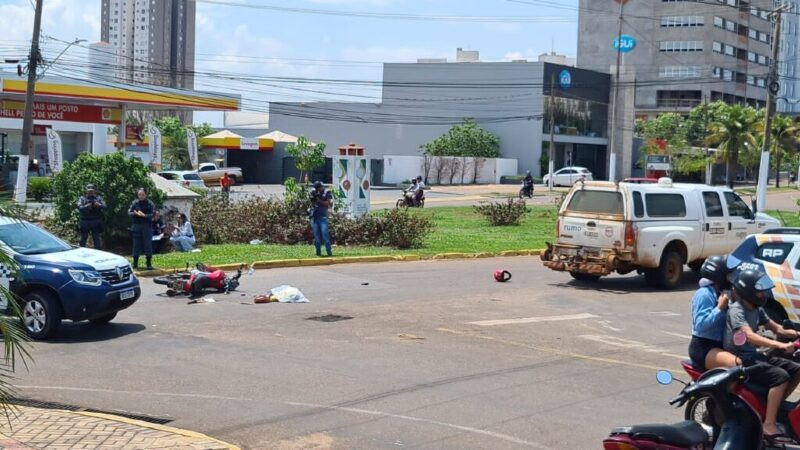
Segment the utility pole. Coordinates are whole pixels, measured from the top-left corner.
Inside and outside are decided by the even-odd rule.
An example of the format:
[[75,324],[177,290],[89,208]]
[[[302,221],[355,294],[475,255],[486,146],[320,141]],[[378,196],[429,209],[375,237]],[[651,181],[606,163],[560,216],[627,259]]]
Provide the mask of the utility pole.
[[[617,37],[617,43],[616,68],[614,80],[611,116],[611,125],[609,129],[609,166],[616,165],[616,158],[611,156],[615,154],[617,137],[616,123],[618,96],[622,52],[621,51],[621,46],[623,26],[623,14],[625,1],[619,1],[619,23]],[[613,168],[609,167],[609,175],[616,172],[616,167]],[[614,181],[609,177],[609,181]]]
[[782,13],[789,7],[784,3],[770,14],[775,17],[775,25],[773,31],[772,54],[770,64],[768,83],[768,94],[767,101],[763,143],[760,163],[755,210],[766,211],[766,195],[769,173],[769,151],[771,144],[771,129],[774,113],[775,115],[775,96],[778,94],[780,87],[778,80],[777,68],[780,45],[780,37]]
[[554,102],[555,74],[551,73],[550,94],[550,99],[549,97],[550,105],[550,136],[549,147],[548,170],[550,175],[548,179],[548,187],[549,191],[553,191],[554,181],[553,179],[554,175],[554,161],[555,153],[554,130],[555,126],[554,121],[554,114],[555,106]]
[[36,0],[33,31],[28,67],[28,77],[26,93],[21,146],[15,196],[16,203],[23,203],[26,201],[28,162],[31,152],[32,143],[31,138],[33,127],[33,116],[35,85],[37,77],[37,68],[40,57],[40,50],[39,46],[43,0]]

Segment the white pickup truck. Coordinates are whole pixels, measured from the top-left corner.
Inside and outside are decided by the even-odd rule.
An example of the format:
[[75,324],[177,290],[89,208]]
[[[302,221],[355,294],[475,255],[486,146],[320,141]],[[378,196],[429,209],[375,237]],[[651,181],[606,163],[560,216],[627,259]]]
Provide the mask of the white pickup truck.
[[577,280],[594,281],[613,272],[624,274],[636,271],[643,273],[649,285],[669,289],[676,287],[680,280],[685,263],[697,271],[706,257],[730,252],[748,235],[780,226],[777,220],[763,213],[754,214],[744,201],[729,188],[695,184],[673,184],[669,178],[661,178],[657,184],[644,184],[597,182],[578,183],[568,193],[560,209],[556,226],[557,241],[543,252],[542,261],[546,267],[559,271],[568,271]]
[[224,173],[228,173],[233,185],[235,185],[243,180],[242,169],[237,167],[225,167],[219,168],[213,163],[203,163],[199,165],[198,172],[199,176],[202,178],[206,185],[218,185]]

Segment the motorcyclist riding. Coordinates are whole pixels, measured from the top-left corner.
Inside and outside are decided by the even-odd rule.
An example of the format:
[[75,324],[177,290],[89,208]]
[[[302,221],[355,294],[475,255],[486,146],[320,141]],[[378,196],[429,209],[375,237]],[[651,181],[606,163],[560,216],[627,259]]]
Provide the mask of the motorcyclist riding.
[[416,179],[417,190],[414,197],[415,203],[418,207],[421,201],[424,197],[424,192],[425,184],[423,180],[422,176],[418,176]]
[[419,186],[416,178],[411,179],[411,184],[406,190],[406,200],[409,205],[415,205],[417,204],[416,200],[416,196],[419,189]]
[[523,186],[526,195],[532,195],[533,191],[534,184],[534,180],[532,176],[530,171],[526,171],[526,175],[523,180]]

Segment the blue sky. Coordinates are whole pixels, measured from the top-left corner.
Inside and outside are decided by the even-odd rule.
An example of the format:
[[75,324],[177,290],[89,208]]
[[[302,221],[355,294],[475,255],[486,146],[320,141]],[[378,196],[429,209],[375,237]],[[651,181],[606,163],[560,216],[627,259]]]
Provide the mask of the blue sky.
[[[381,62],[411,62],[418,58],[443,57],[454,59],[456,47],[479,50],[483,60],[535,59],[538,54],[552,50],[573,57],[576,51],[577,23],[576,0],[552,0],[548,2],[573,7],[566,10],[498,0],[234,0],[239,3],[347,11],[433,15],[482,16],[554,16],[570,19],[547,23],[457,23],[453,22],[368,19],[271,11],[198,2],[196,45],[196,70],[200,72],[220,71],[235,74],[249,74],[273,76],[381,80]],[[99,40],[100,0],[45,0],[43,27],[45,34],[66,40],[81,38],[93,42]],[[32,24],[32,10],[29,0],[0,0],[0,30],[5,30],[0,45],[0,56],[21,52],[30,36]],[[252,109],[265,109],[268,101],[309,101],[332,98],[328,95],[300,91],[286,86],[252,88],[245,84],[221,80],[198,80],[198,88],[235,91],[243,94]],[[352,93],[378,98],[376,90],[331,89],[328,85],[315,90],[336,91],[338,98],[363,101],[369,99],[350,97]],[[203,114],[198,117],[218,125],[222,122],[219,114]],[[71,58],[82,58],[85,50],[78,48],[69,52]],[[61,44],[52,41],[46,44],[49,51],[58,51]]]

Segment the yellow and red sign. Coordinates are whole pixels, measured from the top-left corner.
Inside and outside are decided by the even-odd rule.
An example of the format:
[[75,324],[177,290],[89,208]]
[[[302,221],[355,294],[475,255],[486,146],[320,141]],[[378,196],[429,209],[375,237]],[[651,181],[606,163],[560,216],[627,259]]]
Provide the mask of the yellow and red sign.
[[[61,121],[104,124],[118,124],[121,120],[122,114],[122,110],[118,108],[106,108],[98,106],[50,102],[34,102],[34,120]],[[22,101],[4,100],[0,102],[0,118],[22,119],[24,115],[25,102]]]

